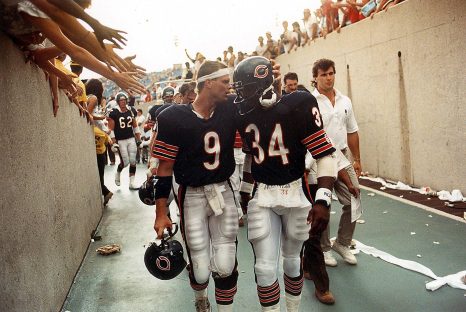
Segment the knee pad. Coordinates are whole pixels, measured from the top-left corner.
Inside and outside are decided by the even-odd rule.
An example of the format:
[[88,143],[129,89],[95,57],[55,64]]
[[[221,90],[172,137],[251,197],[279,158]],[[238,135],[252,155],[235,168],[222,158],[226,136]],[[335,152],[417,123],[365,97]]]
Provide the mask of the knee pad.
[[294,277],[300,275],[301,265],[301,259],[298,253],[297,257],[283,257],[283,269],[284,273],[288,276]]
[[207,257],[204,255],[198,255],[196,256],[191,256],[190,260],[190,264],[192,272],[194,276],[195,280],[198,284],[203,284],[207,282],[208,282],[210,275],[211,272],[209,267],[208,254]]
[[254,266],[255,274],[258,286],[262,286],[262,287],[270,285],[274,283],[277,279],[277,269],[274,262],[272,261],[268,261],[264,259],[256,259],[256,262]]
[[270,209],[259,208],[257,205],[255,200],[253,200],[249,203],[248,214],[248,240],[251,242],[263,239],[269,235],[271,228],[271,224],[269,215]]
[[236,261],[236,244],[233,242],[228,242],[228,243],[220,245],[214,247],[214,255],[211,261],[211,271],[216,273],[222,278],[226,277],[231,275],[234,269]]

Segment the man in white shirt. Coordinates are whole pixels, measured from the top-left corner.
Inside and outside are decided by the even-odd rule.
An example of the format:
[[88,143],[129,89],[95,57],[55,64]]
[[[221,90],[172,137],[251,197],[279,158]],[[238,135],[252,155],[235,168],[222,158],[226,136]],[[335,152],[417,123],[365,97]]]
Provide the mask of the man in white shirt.
[[256,51],[258,56],[263,56],[267,48],[266,44],[264,44],[264,38],[261,36],[259,36],[258,39],[259,45],[257,46],[255,51]]
[[310,9],[304,9],[303,14],[303,23],[305,36],[303,45],[311,43],[310,42],[310,41],[316,39],[318,36],[318,30],[317,17],[311,13]]
[[[336,148],[340,150],[349,159],[353,159],[353,165],[350,165],[345,168],[354,186],[359,188],[358,178],[361,173],[358,126],[354,116],[352,104],[350,99],[334,88],[335,76],[335,63],[327,59],[320,59],[314,63],[312,71],[316,86],[313,94],[317,100],[322,117],[324,129]],[[346,185],[338,179],[335,183],[334,188],[340,203],[343,205],[342,210],[337,237],[332,247],[329,238],[329,227],[322,234],[321,244],[324,252],[325,263],[329,266],[337,266],[337,261],[333,256],[331,250],[332,249],[342,256],[345,261],[350,264],[356,264],[357,260],[351,252],[349,248],[354,233],[356,222],[351,222],[352,218],[351,195]]]

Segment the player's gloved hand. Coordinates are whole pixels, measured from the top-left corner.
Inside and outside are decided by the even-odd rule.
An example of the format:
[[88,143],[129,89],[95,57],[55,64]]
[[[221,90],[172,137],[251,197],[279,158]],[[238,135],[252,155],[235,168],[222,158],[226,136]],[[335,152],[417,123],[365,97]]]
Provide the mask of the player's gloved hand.
[[157,215],[155,221],[154,226],[154,230],[155,230],[157,234],[157,238],[159,238],[159,239],[163,238],[163,233],[165,229],[171,230],[172,228],[172,222],[170,218],[166,215]]
[[310,211],[308,215],[307,223],[311,225],[310,235],[320,235],[326,228],[329,222],[330,214],[330,209],[324,205],[320,203],[315,203]]
[[136,143],[137,147],[139,147],[142,143],[142,141],[141,140],[137,140]]
[[248,204],[251,198],[250,194],[244,192],[240,192],[240,205],[243,212],[243,214],[247,214],[247,212]]

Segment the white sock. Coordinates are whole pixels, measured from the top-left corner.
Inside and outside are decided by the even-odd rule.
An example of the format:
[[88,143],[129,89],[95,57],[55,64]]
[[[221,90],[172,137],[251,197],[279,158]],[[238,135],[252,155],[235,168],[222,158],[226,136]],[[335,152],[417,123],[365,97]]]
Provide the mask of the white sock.
[[204,289],[199,291],[195,290],[194,289],[195,299],[198,299],[203,298],[208,296],[207,293],[207,288]]
[[225,305],[223,305],[217,304],[217,311],[220,312],[233,312],[233,304]]
[[298,312],[301,299],[301,295],[297,296],[294,296],[286,292],[285,293],[285,297],[287,310],[285,311],[290,312]]

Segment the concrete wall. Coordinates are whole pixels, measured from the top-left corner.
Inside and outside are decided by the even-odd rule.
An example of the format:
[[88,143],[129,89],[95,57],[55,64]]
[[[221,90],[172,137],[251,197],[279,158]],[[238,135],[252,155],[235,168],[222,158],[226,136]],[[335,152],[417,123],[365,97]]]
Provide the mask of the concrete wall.
[[0,175],[1,208],[0,221],[0,311],[58,311],[64,301],[89,244],[91,231],[96,228],[102,213],[99,181],[92,128],[79,116],[77,108],[62,95],[57,118],[53,117],[50,89],[42,71],[34,65],[25,64],[22,53],[0,31],[0,43],[2,54],[0,61],[0,88],[2,92],[0,120],[0,144],[1,148]]
[[297,72],[301,83],[309,88],[312,77],[311,69],[314,61],[324,57],[336,61],[336,88],[351,97],[360,129],[360,142],[363,170],[386,178],[420,186],[430,186],[435,189],[459,189],[466,195],[466,77],[465,72],[466,52],[466,0],[408,0],[386,12],[343,29],[340,34],[333,33],[298,51],[278,57],[284,74],[289,71]]

